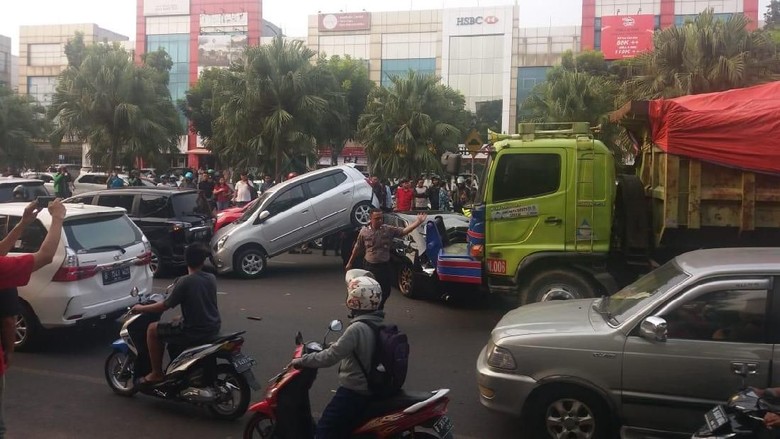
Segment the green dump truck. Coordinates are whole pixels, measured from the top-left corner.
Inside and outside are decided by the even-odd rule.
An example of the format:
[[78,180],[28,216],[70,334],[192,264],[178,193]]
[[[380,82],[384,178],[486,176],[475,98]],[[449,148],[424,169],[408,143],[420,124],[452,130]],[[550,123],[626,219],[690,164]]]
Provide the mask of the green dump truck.
[[[665,152],[650,141],[637,143],[638,152],[632,165],[616,164],[613,154],[602,142],[594,138],[587,123],[567,124],[520,124],[517,135],[492,135],[489,157],[472,216],[467,244],[431,243],[437,234],[429,232],[429,258],[435,259],[439,279],[446,282],[480,284],[491,292],[517,294],[520,304],[542,301],[590,297],[612,293],[642,273],[680,253],[699,248],[727,247],[780,246],[780,174],[759,173]],[[453,171],[457,155],[442,159],[444,165]],[[632,136],[642,136],[637,119],[633,119]],[[436,225],[430,224],[429,231],[434,233]]]

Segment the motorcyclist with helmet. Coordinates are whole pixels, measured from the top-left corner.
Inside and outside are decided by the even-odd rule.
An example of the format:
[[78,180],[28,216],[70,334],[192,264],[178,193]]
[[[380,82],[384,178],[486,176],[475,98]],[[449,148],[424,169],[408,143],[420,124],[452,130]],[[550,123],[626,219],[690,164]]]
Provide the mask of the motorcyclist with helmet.
[[180,190],[181,189],[197,189],[197,187],[193,180],[194,177],[192,172],[186,172],[182,181],[179,185]]
[[367,379],[359,364],[370,365],[376,345],[376,337],[372,328],[366,324],[355,324],[356,322],[369,321],[376,325],[382,325],[384,321],[384,312],[378,309],[381,301],[381,287],[369,272],[362,270],[349,270],[346,275],[348,290],[346,305],[350,312],[351,323],[336,342],[323,351],[307,354],[290,362],[292,367],[319,368],[329,367],[339,363],[339,387],[320,417],[316,430],[316,439],[347,438],[359,422],[369,401],[373,397],[369,391]]

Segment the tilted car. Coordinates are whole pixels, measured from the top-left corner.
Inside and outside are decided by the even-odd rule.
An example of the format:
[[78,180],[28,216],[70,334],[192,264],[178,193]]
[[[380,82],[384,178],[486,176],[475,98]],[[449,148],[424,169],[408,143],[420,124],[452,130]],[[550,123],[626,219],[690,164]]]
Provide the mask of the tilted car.
[[[423,291],[434,292],[438,291],[437,280],[433,265],[426,254],[426,245],[425,226],[422,225],[409,234],[395,240],[391,254],[391,262],[395,270],[398,288],[403,295],[412,298],[421,297]],[[430,221],[439,216],[442,218],[447,235],[451,242],[465,242],[469,223],[469,219],[463,215],[450,212],[437,212],[433,211],[428,213]],[[416,213],[407,213],[393,212],[384,214],[384,224],[401,228],[405,228],[416,220]]]
[[[129,294],[135,286],[143,293],[150,293],[152,288],[152,275],[150,271],[151,247],[141,232],[121,209],[93,206],[68,205],[61,241],[52,263],[33,273],[28,284],[18,289],[21,309],[16,325],[16,344],[20,349],[33,347],[40,339],[41,329],[84,325],[117,317],[137,300]],[[52,222],[47,210],[42,210],[34,222],[28,226],[10,251],[9,256],[38,252]],[[0,203],[0,234],[3,238],[20,220],[27,203]]]
[[184,252],[186,246],[195,242],[209,243],[213,233],[213,221],[210,212],[201,212],[197,205],[197,190],[183,190],[168,188],[154,188],[132,187],[133,188],[113,189],[85,193],[66,199],[65,203],[84,204],[124,208],[131,219],[142,231],[151,244],[151,270],[155,275],[170,267],[185,267]]
[[267,269],[267,258],[275,256],[300,245],[350,227],[369,224],[371,206],[378,205],[370,186],[361,172],[352,165],[342,165],[309,172],[276,185],[260,195],[255,205],[249,209],[235,222],[219,230],[212,240],[214,264],[219,273],[235,272],[243,277],[252,278],[260,276]]
[[677,257],[610,297],[538,303],[521,307],[505,315],[492,331],[489,341],[478,357],[476,369],[481,403],[490,409],[524,417],[524,428],[533,432],[533,438],[562,437],[600,438],[621,424],[635,432],[671,432],[691,435],[702,423],[702,415],[745,385],[761,388],[780,386],[780,248],[736,248],[693,251]]

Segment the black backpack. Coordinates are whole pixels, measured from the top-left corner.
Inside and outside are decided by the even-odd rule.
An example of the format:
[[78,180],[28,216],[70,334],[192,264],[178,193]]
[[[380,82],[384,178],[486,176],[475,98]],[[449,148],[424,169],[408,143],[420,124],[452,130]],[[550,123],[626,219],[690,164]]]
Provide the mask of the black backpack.
[[250,193],[251,200],[253,200],[257,198],[258,196],[258,192],[253,183],[249,182],[251,183],[248,183],[248,186]]
[[371,358],[370,370],[364,366],[357,355],[354,355],[363,373],[367,379],[369,389],[373,395],[385,397],[394,395],[400,391],[405,381],[408,368],[409,347],[407,335],[400,331],[396,325],[380,325],[364,320],[357,321],[368,325],[376,335],[376,347]]

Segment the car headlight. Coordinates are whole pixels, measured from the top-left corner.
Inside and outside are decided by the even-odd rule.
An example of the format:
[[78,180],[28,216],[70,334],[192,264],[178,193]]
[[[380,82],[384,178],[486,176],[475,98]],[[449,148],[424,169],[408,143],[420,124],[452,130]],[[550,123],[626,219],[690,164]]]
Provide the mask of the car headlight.
[[488,347],[488,357],[487,362],[489,366],[500,369],[509,370],[515,370],[517,366],[514,358],[510,351],[507,349],[497,346],[491,342]]
[[217,250],[221,250],[224,246],[229,237],[229,235],[226,235],[222,237],[217,241]]

